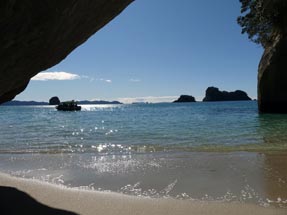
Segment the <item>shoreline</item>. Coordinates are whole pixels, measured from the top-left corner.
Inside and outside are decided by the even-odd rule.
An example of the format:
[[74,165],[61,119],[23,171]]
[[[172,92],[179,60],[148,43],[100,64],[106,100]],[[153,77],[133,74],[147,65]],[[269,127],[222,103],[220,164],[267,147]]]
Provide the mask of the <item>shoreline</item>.
[[[64,210],[57,214],[67,214],[96,215],[106,214],[104,215],[115,214],[123,215],[136,214],[140,215],[149,214],[165,215],[172,214],[180,215],[183,214],[200,214],[204,215],[213,214],[244,214],[263,215],[275,214],[282,215],[287,213],[287,209],[271,207],[264,207],[253,204],[241,203],[233,202],[229,203],[221,202],[196,201],[188,200],[178,200],[166,198],[153,199],[151,198],[130,196],[118,193],[82,190],[55,185],[31,179],[16,178],[4,173],[0,173],[0,184],[1,190],[6,189],[5,196],[2,196],[4,209],[4,213],[0,211],[2,215],[15,214],[10,212],[13,210],[23,211],[14,197],[17,193],[27,194],[22,196],[20,200],[18,197],[19,202],[27,202],[28,195],[39,203],[45,206],[41,214],[49,214],[48,210],[53,210],[56,215],[55,208]],[[39,207],[31,207],[28,214],[39,214],[39,211],[30,211]],[[29,210],[29,204],[25,203],[24,207]],[[72,213],[66,212],[71,211]],[[11,188],[16,188],[16,190]]]

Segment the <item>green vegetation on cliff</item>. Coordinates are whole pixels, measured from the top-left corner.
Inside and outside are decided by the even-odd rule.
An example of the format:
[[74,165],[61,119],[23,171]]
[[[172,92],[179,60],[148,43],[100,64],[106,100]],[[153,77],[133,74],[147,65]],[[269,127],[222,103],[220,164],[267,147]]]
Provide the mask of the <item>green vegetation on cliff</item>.
[[242,16],[239,16],[237,20],[239,25],[242,27],[242,34],[247,33],[250,40],[256,43],[260,44],[265,48],[269,46],[274,40],[275,36],[282,34],[286,34],[287,16],[287,0],[240,0],[241,4],[241,10]]

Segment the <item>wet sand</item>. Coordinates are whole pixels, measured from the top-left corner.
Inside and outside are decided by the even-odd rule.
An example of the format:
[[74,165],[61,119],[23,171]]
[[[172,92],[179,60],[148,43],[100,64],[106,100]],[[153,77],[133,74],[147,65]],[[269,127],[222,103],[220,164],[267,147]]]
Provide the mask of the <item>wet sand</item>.
[[169,152],[165,153],[148,153],[125,156],[82,154],[73,155],[65,154],[29,154],[25,155],[19,154],[14,154],[0,155],[0,171],[15,176],[23,178],[33,178],[55,184],[64,185],[68,187],[102,191],[109,191],[136,196],[140,196],[184,199],[184,200],[237,202],[255,204],[262,206],[274,206],[287,208],[287,154],[284,152],[256,152]]
[[66,188],[37,181],[29,179],[23,179],[17,178],[4,174],[0,174],[1,205],[0,210],[1,215],[28,214],[62,214],[71,215],[75,214],[88,215],[110,215],[121,214],[126,215],[133,214],[149,214],[166,215],[170,214],[174,215],[187,214],[216,214],[220,215],[229,214],[234,214],[271,215],[283,215],[287,214],[287,209],[268,207],[267,208],[256,205],[244,203],[227,203],[219,202],[197,201],[186,200],[162,199],[155,199],[129,196],[110,192],[109,193],[94,191],[89,191]]

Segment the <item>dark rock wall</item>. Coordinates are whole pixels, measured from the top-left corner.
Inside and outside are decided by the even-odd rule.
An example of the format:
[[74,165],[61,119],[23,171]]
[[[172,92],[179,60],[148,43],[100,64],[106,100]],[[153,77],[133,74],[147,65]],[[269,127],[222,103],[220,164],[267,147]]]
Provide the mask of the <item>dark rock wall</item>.
[[283,37],[278,36],[272,46],[266,48],[259,65],[258,82],[258,101],[259,111],[263,113],[287,113],[287,36]]
[[28,84],[31,77],[42,71],[47,69],[63,60],[67,55],[120,13],[126,7],[134,0],[18,0],[1,0],[0,3],[0,103],[13,99],[16,95],[24,90]]

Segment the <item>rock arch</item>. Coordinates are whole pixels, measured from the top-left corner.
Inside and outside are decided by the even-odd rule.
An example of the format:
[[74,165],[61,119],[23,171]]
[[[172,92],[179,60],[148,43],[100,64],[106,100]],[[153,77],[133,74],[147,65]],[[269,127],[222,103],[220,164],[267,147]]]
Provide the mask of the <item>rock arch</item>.
[[12,100],[15,96],[24,90],[32,77],[41,71],[49,68],[63,60],[67,55],[84,42],[91,36],[125,9],[133,0],[34,0],[23,0],[19,1],[13,0],[0,0],[0,47],[0,104],[6,101]]

